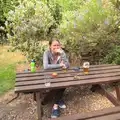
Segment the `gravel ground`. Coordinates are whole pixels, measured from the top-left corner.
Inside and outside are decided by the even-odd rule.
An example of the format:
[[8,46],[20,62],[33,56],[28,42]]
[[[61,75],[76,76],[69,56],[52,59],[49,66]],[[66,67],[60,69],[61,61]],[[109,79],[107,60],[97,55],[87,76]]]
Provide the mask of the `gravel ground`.
[[[60,114],[61,116],[68,115],[76,113],[88,112],[101,109],[104,108],[113,107],[114,105],[110,102],[103,96],[95,92],[94,93],[90,91],[90,87],[92,86],[83,86],[79,87],[71,87],[67,89],[66,90],[63,98],[67,106],[67,108],[63,110],[59,111],[61,112]],[[9,101],[16,96],[13,90],[12,90],[7,93],[1,96],[0,97],[0,120],[37,120],[36,102],[34,101],[33,100],[33,95],[31,94],[20,94],[20,96],[19,97],[8,104],[5,104]],[[43,106],[44,115],[43,116],[43,120],[47,120],[50,116],[51,108],[53,104],[53,101],[52,101],[48,104]],[[114,90],[112,88],[108,89],[108,90],[114,94],[115,94]]]

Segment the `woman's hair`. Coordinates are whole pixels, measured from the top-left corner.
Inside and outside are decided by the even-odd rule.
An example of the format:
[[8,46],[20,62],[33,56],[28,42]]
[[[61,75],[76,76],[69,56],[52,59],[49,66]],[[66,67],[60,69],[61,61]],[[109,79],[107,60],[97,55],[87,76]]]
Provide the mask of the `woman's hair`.
[[49,42],[49,46],[51,46],[52,42],[55,41],[59,42],[60,44],[60,41],[56,38],[52,38]]

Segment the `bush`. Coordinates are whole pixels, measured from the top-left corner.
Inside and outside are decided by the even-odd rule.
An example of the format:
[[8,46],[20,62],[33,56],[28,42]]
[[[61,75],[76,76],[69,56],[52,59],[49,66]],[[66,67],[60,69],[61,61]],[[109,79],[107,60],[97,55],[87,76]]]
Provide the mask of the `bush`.
[[112,64],[110,63],[115,64],[119,64],[120,66],[120,46],[117,46],[117,45],[113,47],[102,61],[103,63],[107,63]]
[[5,32],[4,27],[1,26],[0,29],[0,44],[2,45],[7,43],[8,42],[6,37],[6,33]]
[[8,39],[15,50],[18,49],[29,59],[27,60],[34,59],[37,61],[41,60],[40,59],[40,57],[43,53],[45,46],[46,45],[42,44],[42,41],[48,39],[51,33],[49,33],[49,28],[55,24],[55,22],[52,15],[51,14],[49,8],[44,3],[37,0],[29,0],[31,1],[24,0],[24,1],[19,3],[19,6],[15,7],[15,11],[10,11],[8,15],[8,19],[5,23],[7,30],[8,34],[7,35]]
[[[77,56],[84,56],[84,55],[88,56],[90,61],[99,62],[102,57],[103,59],[106,55],[113,45],[114,44],[118,43],[120,39],[119,35],[120,33],[119,27],[120,23],[120,19],[119,14],[117,11],[114,11],[114,5],[110,2],[108,2],[107,6],[103,6],[95,0],[91,0],[89,1],[84,3],[84,5],[79,8],[81,9],[70,11],[66,11],[64,14],[62,23],[60,26],[60,32],[61,36],[60,37],[62,38],[65,45],[65,48],[68,49],[69,53],[70,54],[74,52],[76,55]],[[69,43],[69,47],[68,45]]]
[[18,4],[18,0],[0,0],[0,44],[4,45],[2,44],[8,44],[9,42],[7,40],[6,35],[6,31],[4,27],[5,27],[5,21],[7,18],[6,17],[7,13],[11,10],[14,10],[15,6],[19,5]]

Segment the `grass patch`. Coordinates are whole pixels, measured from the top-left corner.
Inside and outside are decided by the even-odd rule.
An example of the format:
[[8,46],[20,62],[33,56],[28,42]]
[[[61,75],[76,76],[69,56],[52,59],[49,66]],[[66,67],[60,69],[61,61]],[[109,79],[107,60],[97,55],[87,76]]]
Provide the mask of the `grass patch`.
[[9,46],[0,46],[0,95],[9,90],[13,88],[14,88],[15,80],[16,64],[17,63],[20,61],[23,61],[24,60],[24,56],[22,56],[20,52],[8,52]]
[[0,94],[4,93],[5,92],[14,87],[15,77],[15,72],[14,68],[15,70],[15,65],[13,64],[9,64],[5,66],[0,68]]

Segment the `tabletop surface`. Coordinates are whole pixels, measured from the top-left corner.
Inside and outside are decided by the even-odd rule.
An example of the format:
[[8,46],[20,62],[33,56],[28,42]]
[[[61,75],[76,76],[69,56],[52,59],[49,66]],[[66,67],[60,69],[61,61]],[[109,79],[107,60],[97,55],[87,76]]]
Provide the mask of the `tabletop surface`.
[[[27,92],[25,91],[35,92],[41,90],[48,89],[52,89],[73,86],[80,85],[91,84],[102,83],[115,82],[120,81],[120,65],[105,64],[103,65],[92,65],[90,66],[88,74],[84,74],[83,69],[81,66],[79,71],[76,71],[71,68],[70,69],[65,71],[65,70],[60,69],[46,70],[41,70],[33,72],[17,72],[16,75],[15,88],[15,92]],[[57,73],[57,76],[55,77],[52,76],[52,73],[55,72]],[[46,86],[46,81],[50,83]]]

